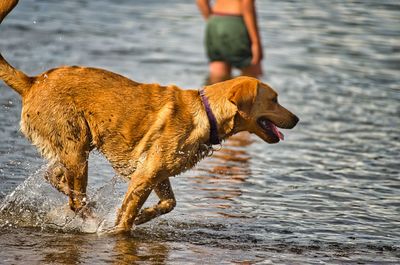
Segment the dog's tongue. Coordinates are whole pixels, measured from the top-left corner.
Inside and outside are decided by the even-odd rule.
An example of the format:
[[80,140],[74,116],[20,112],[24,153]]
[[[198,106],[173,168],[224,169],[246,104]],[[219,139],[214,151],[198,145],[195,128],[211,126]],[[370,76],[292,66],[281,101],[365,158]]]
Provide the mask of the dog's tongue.
[[272,122],[271,125],[272,130],[276,136],[279,136],[277,137],[281,140],[284,140],[284,136]]

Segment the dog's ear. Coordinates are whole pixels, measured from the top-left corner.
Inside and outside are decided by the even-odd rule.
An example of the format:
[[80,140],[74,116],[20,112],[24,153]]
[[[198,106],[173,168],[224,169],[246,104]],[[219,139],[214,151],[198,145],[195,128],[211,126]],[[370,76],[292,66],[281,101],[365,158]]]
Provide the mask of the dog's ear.
[[253,104],[255,101],[257,94],[259,82],[257,79],[248,77],[242,77],[236,78],[231,88],[229,97],[229,101],[235,105],[240,113],[243,115],[247,114],[248,115],[250,114]]

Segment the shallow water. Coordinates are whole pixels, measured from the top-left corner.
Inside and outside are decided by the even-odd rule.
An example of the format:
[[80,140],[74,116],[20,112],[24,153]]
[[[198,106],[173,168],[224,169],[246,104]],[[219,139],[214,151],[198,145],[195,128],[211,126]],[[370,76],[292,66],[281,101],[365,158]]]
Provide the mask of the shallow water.
[[[92,220],[83,220],[66,210],[66,200],[42,180],[43,161],[32,146],[19,132],[20,98],[4,84],[0,84],[0,222],[0,264],[72,264],[197,264],[201,262],[207,264],[400,264],[400,156],[400,4],[396,0],[334,1],[264,1],[257,2],[265,55],[263,80],[271,84],[280,93],[280,101],[300,117],[301,121],[294,130],[286,131],[286,141],[277,145],[268,145],[253,137],[248,141],[241,139],[230,141],[226,147],[201,163],[194,169],[171,180],[178,202],[174,211],[147,224],[137,227],[130,236],[109,236],[99,233],[111,224],[127,184],[115,177],[106,160],[95,153],[90,160],[90,192],[97,216]],[[207,65],[202,46],[203,23],[193,1],[173,0],[129,1],[123,0],[73,1],[23,0],[1,26],[0,35],[1,52],[10,62],[32,75],[63,64],[87,65],[106,68],[141,82],[156,82],[190,88],[200,87],[206,75]]]

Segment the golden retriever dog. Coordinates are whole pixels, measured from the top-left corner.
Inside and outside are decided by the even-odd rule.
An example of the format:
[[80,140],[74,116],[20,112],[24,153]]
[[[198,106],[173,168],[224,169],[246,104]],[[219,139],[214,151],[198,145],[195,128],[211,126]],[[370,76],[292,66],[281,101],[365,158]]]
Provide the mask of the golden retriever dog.
[[[272,88],[256,79],[247,77],[240,77],[205,87],[201,90],[183,90],[175,86],[162,86],[158,84],[142,84],[106,70],[75,66],[54,68],[34,77],[30,77],[13,67],[0,55],[0,79],[22,96],[21,131],[39,150],[42,156],[50,161],[45,177],[54,187],[68,196],[70,208],[78,213],[85,205],[88,174],[88,154],[94,149],[99,150],[110,162],[117,174],[130,179],[128,189],[118,214],[113,232],[129,231],[134,224],[142,224],[156,217],[169,212],[175,207],[176,201],[168,178],[177,175],[191,168],[211,150],[213,144],[217,144],[240,131],[247,131],[255,134],[267,143],[277,143],[284,137],[277,127],[291,129],[298,123],[298,118],[278,103],[277,94]],[[0,23],[11,10],[19,0],[0,0]],[[160,199],[159,203],[149,208],[141,209],[152,190]]]

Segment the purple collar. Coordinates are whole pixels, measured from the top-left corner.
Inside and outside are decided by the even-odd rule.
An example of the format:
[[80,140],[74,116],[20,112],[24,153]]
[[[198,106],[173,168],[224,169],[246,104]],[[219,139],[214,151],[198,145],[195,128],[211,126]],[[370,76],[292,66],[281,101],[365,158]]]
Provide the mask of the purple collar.
[[221,143],[218,136],[218,131],[217,122],[215,117],[212,111],[208,100],[206,96],[205,97],[205,93],[204,89],[200,89],[202,90],[199,90],[199,93],[203,104],[209,121],[210,127],[210,142],[212,145],[216,145]]

